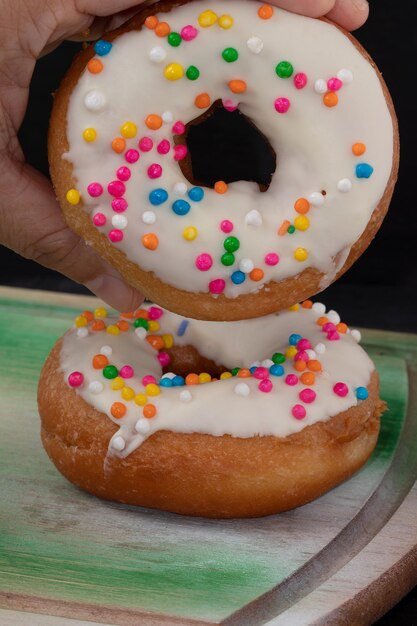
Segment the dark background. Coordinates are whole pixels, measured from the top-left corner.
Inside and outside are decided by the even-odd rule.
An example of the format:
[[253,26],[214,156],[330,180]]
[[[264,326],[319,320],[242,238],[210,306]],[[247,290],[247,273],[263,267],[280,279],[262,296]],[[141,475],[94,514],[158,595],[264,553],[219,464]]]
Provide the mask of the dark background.
[[[353,326],[364,326],[395,330],[417,332],[416,296],[417,282],[417,253],[416,220],[417,204],[415,163],[416,119],[417,113],[415,89],[417,52],[415,26],[415,10],[413,0],[371,0],[371,15],[366,25],[356,32],[357,37],[374,59],[381,70],[391,92],[399,120],[401,143],[400,174],[389,212],[379,233],[370,247],[349,272],[320,296],[320,300],[336,310]],[[57,50],[38,62],[34,75],[27,114],[20,133],[21,142],[28,161],[47,175],[46,137],[53,92],[80,45],[66,42]],[[31,288],[86,293],[84,288],[57,274],[0,247],[0,284]],[[378,622],[378,626],[417,626],[417,588],[388,614]]]

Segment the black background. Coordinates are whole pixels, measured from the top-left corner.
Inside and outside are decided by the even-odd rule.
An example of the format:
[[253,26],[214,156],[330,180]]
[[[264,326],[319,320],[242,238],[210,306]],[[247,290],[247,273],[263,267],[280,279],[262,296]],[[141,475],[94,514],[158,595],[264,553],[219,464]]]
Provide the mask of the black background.
[[[400,174],[390,209],[382,227],[375,240],[350,271],[321,295],[319,299],[339,312],[350,325],[417,332],[416,296],[417,282],[417,251],[416,220],[417,204],[415,161],[416,123],[417,109],[416,105],[417,55],[414,3],[410,0],[371,0],[371,14],[367,24],[356,32],[357,37],[374,59],[382,72],[391,92],[399,119],[401,143]],[[57,50],[38,62],[34,75],[27,114],[20,132],[21,143],[28,161],[47,175],[46,138],[52,95],[79,45],[66,42]],[[33,288],[85,293],[84,288],[57,274],[0,247],[0,284]],[[377,626],[417,626],[417,588],[379,622]]]

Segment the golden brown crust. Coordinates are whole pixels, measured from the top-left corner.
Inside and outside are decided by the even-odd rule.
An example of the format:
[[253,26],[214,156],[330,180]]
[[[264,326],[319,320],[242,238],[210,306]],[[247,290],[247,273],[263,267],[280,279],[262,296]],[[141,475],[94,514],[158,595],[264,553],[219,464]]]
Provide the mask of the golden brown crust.
[[350,476],[365,463],[375,447],[383,405],[379,398],[379,384],[377,372],[372,373],[368,399],[325,422],[319,422],[285,438],[269,436],[242,438],[158,431],[150,437],[137,449],[124,459],[107,456],[108,443],[117,428],[109,418],[89,405],[66,384],[59,368],[60,340],[51,353],[42,371],[39,386],[38,399],[42,425],[42,440],[48,454],[59,470],[73,483],[95,495],[107,499],[190,515],[222,518],[263,516],[297,507],[321,495]]
[[[66,134],[66,123],[69,98],[88,61],[95,53],[91,46],[77,56],[55,96],[51,118],[48,147],[51,177],[66,220],[71,229],[89,242],[99,254],[112,264],[123,276],[127,282],[137,288],[150,300],[172,311],[185,316],[199,319],[231,321],[264,315],[278,311],[319,293],[326,286],[325,275],[316,269],[308,268],[293,277],[277,282],[270,282],[260,291],[233,298],[233,303],[223,293],[215,298],[209,293],[196,293],[177,288],[163,282],[152,272],[145,271],[127,258],[125,254],[112,245],[104,234],[94,227],[88,214],[82,210],[82,203],[75,207],[66,201],[66,191],[75,185],[72,175],[72,167],[69,162],[62,159],[62,154],[68,151],[68,140]],[[348,37],[373,67],[381,83],[393,124],[394,147],[391,173],[383,194],[365,230],[352,247],[348,257],[332,280],[337,280],[359,257],[372,241],[387,212],[396,181],[399,161],[399,145],[398,126],[394,108],[389,92],[380,72],[368,54],[352,35],[335,25]],[[142,10],[123,27],[106,35],[106,39],[111,41],[121,34],[131,30],[140,30],[146,17],[157,12],[167,12],[189,0],[172,2],[162,1]]]

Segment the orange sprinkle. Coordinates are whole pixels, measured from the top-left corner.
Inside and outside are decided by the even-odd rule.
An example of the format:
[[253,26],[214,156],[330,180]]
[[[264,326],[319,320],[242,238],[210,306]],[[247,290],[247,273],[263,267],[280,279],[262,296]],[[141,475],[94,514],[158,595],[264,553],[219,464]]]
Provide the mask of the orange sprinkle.
[[301,305],[303,308],[310,309],[312,308],[313,302],[310,300],[305,300]]
[[307,367],[307,365],[305,361],[300,359],[294,362],[294,367],[296,371],[300,372],[304,371]]
[[124,320],[119,320],[116,324],[117,327],[123,332],[127,332],[129,329],[129,323]]
[[154,349],[159,351],[160,350],[165,347],[164,346],[164,342],[162,338],[162,337],[155,335],[147,335],[146,340]]
[[155,250],[157,249],[159,244],[159,240],[156,234],[154,233],[148,233],[142,236],[142,243],[144,247],[150,250]]
[[251,376],[251,373],[249,369],[245,368],[240,368],[237,374],[237,377],[242,378],[247,378]]
[[338,103],[338,97],[336,93],[331,91],[326,92],[323,97],[323,102],[326,106],[330,108],[336,106]]
[[214,189],[216,193],[221,194],[223,194],[227,192],[228,188],[228,186],[226,182],[222,181],[217,181],[214,185]]
[[315,377],[314,373],[310,372],[305,372],[300,376],[300,381],[305,385],[310,386],[315,384]]
[[347,332],[348,328],[348,327],[345,323],[341,322],[336,325],[337,332],[344,334]]
[[258,281],[260,281],[264,276],[264,271],[260,268],[254,268],[249,274],[250,279],[257,282]]
[[266,20],[271,18],[274,12],[272,6],[265,4],[258,9],[258,15],[261,19]]
[[150,129],[153,130],[157,130],[161,127],[163,122],[162,117],[156,114],[151,114],[146,117],[145,122],[146,126]]
[[317,325],[322,326],[330,321],[329,320],[326,316],[322,316],[318,318],[316,322]]
[[96,58],[93,58],[88,61],[87,66],[88,71],[93,74],[97,74],[101,72],[102,72],[104,66],[103,65],[102,61]]
[[186,385],[194,385],[199,384],[199,378],[198,374],[192,373],[191,373],[186,376],[185,381]]
[[301,214],[305,214],[309,211],[310,207],[310,205],[309,201],[305,198],[298,198],[294,204],[294,208],[297,212]]
[[307,362],[307,366],[310,371],[316,372],[320,372],[322,368],[320,361],[316,360],[310,360]]
[[210,102],[210,97],[208,93],[204,92],[205,93],[198,94],[195,99],[194,103],[196,107],[202,109],[207,108],[210,106],[211,100]]
[[155,34],[159,37],[165,37],[169,35],[171,31],[171,29],[168,23],[166,22],[159,22],[156,26],[154,30]]
[[236,94],[243,93],[247,90],[247,85],[245,81],[238,79],[233,79],[228,82],[228,86],[231,92]]
[[157,411],[156,406],[153,404],[146,404],[143,408],[143,416],[148,419],[152,418],[156,415]]
[[126,142],[124,138],[120,137],[117,137],[112,141],[111,146],[114,152],[118,153],[122,153],[125,150],[126,146]]
[[366,149],[366,145],[363,143],[358,142],[352,145],[352,153],[356,156],[360,156],[365,153]]
[[126,413],[126,407],[123,403],[119,402],[114,402],[111,406],[111,413],[114,418],[119,419],[123,418]]
[[149,318],[149,314],[148,310],[144,309],[137,309],[134,314],[135,319],[140,317],[147,320]]
[[151,30],[154,30],[158,24],[159,22],[158,18],[156,16],[152,15],[146,18],[144,23],[147,28]]
[[135,314],[131,311],[127,312],[124,312],[120,314],[121,316],[127,319],[133,319],[134,315]]
[[94,369],[102,369],[107,366],[109,362],[107,357],[102,354],[98,354],[93,357],[92,364]]
[[290,225],[290,221],[288,220],[284,220],[279,228],[277,232],[278,235],[281,236],[285,235],[287,232],[287,230]]
[[90,322],[94,320],[94,316],[92,312],[87,310],[81,314],[81,315],[86,318],[88,322]]
[[105,330],[106,326],[104,321],[102,320],[95,320],[92,325],[92,327],[91,327],[93,331],[101,331]]

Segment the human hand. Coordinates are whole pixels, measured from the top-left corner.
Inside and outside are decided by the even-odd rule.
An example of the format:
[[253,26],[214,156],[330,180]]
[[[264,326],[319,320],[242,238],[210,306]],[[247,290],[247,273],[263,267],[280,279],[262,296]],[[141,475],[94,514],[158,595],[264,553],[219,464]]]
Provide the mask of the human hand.
[[[102,259],[81,239],[70,230],[65,223],[50,182],[37,171],[24,162],[24,156],[16,135],[25,115],[30,83],[36,61],[40,56],[57,46],[64,39],[79,38],[79,34],[88,31],[88,38],[99,37],[104,31],[117,27],[133,13],[138,5],[138,0],[16,0],[0,0],[1,15],[0,32],[0,242],[23,256],[55,270],[84,285],[110,305],[119,310],[134,310],[143,299],[142,295],[124,282],[118,272]],[[273,0],[276,6],[313,17],[325,15],[346,28],[353,29],[364,23],[368,15],[367,0]]]

